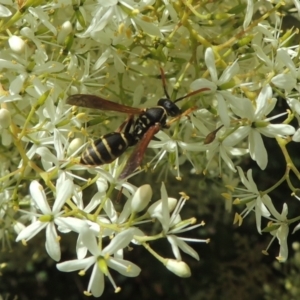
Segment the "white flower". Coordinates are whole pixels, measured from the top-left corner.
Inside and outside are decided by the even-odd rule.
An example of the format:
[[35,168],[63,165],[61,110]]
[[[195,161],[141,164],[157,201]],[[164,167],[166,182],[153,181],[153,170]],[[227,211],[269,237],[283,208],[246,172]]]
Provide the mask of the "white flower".
[[270,214],[264,203],[269,199],[268,195],[261,196],[253,179],[252,175],[252,171],[250,168],[247,172],[248,180],[245,176],[242,169],[237,165],[238,172],[240,176],[242,182],[247,189],[235,188],[238,193],[232,195],[232,197],[239,197],[233,202],[236,204],[245,204],[246,207],[241,214],[242,217],[245,218],[249,212],[254,211],[255,213],[257,230],[261,235],[261,220],[262,216],[265,217],[269,217]]
[[179,150],[180,147],[184,152],[193,151],[200,152],[203,147],[198,144],[200,143],[191,143],[185,142],[179,139],[175,139],[164,132],[160,131],[154,136],[160,141],[152,140],[149,145],[149,148],[156,149],[160,149],[150,163],[156,160],[155,165],[151,168],[155,169],[160,162],[161,162],[166,155],[169,154],[169,159],[168,164],[176,173],[176,178],[181,181],[180,165],[184,163],[186,159],[184,155],[179,155],[180,151]]
[[[278,65],[282,66],[281,70],[280,70],[279,74],[278,74],[272,78],[271,82],[278,87],[285,90],[285,91],[290,92],[293,88],[297,88],[297,81],[300,77],[300,69],[296,67],[294,63],[288,50],[289,49],[283,48],[279,48],[277,51],[277,57],[276,55],[277,65]],[[284,69],[283,71],[283,65],[289,69],[290,73],[286,73]],[[293,55],[295,56],[298,54],[296,53]]]
[[133,277],[138,276],[141,270],[138,266],[126,260],[112,257],[119,250],[127,246],[133,238],[135,231],[134,229],[128,229],[116,235],[106,247],[101,250],[97,244],[95,235],[86,227],[82,229],[82,240],[84,244],[88,249],[92,255],[92,256],[82,259],[73,260],[57,264],[58,270],[65,272],[71,272],[77,270],[82,270],[79,274],[84,275],[86,270],[93,265],[93,268],[86,294],[89,295],[91,292],[94,297],[100,297],[104,290],[104,275],[108,277],[114,287],[116,293],[119,289],[116,285],[110,273],[108,268],[112,268],[124,276]]
[[58,179],[56,186],[56,199],[53,206],[52,211],[47,201],[47,198],[44,191],[42,186],[38,182],[34,180],[30,185],[30,193],[34,202],[37,207],[41,210],[42,214],[36,214],[24,211],[22,211],[23,213],[39,217],[23,230],[19,234],[16,239],[16,241],[24,240],[27,241],[33,237],[39,232],[44,229],[46,230],[46,245],[45,243],[46,250],[50,257],[56,261],[59,261],[61,256],[60,247],[59,241],[60,239],[56,231],[55,224],[59,225],[61,220],[63,221],[65,220],[61,216],[63,212],[61,209],[65,202],[71,195],[73,187],[73,183],[70,179],[66,179],[63,173]]
[[248,136],[248,147],[252,159],[255,160],[261,169],[265,169],[268,162],[268,154],[265,148],[261,135],[264,135],[268,137],[285,136],[294,134],[295,130],[293,126],[286,124],[271,124],[269,121],[279,117],[279,115],[269,118],[265,117],[274,109],[277,99],[272,97],[272,88],[267,84],[261,91],[256,101],[256,107],[254,107],[251,101],[245,98],[231,98],[230,101],[233,112],[243,120],[241,126],[231,134],[224,140],[224,145],[232,146],[238,143]]
[[236,60],[232,65],[227,67],[218,79],[218,74],[215,62],[214,54],[212,48],[207,48],[205,54],[205,62],[209,72],[211,76],[211,82],[203,78],[195,80],[191,85],[191,89],[195,90],[206,87],[210,89],[212,93],[215,93],[215,96],[218,102],[217,106],[219,115],[225,127],[229,127],[230,123],[230,117],[229,119],[228,109],[226,104],[225,99],[227,100],[231,99],[232,95],[228,91],[218,89],[222,86],[231,81],[232,78],[239,72],[239,66]]
[[[266,227],[264,231],[266,231],[270,232],[273,236],[277,238],[280,246],[280,249],[279,254],[277,258],[279,262],[284,262],[287,260],[288,256],[288,250],[287,239],[289,232],[289,224],[287,218],[288,211],[288,207],[286,203],[283,204],[283,206],[281,214],[277,211],[272,202],[270,198],[269,198],[265,200],[265,204],[268,209],[271,213],[273,217],[269,217],[269,219],[273,222],[270,224],[270,228]],[[272,240],[268,247],[269,248],[274,239],[272,239]]]
[[184,241],[193,242],[208,242],[208,240],[192,239],[191,238],[177,237],[176,235],[196,228],[204,224],[199,224],[191,226],[190,225],[194,224],[196,220],[193,218],[186,220],[182,221],[179,214],[186,201],[188,197],[184,195],[180,199],[171,215],[170,214],[170,210],[173,210],[174,205],[177,201],[174,198],[171,202],[169,197],[168,198],[164,183],[162,183],[161,191],[161,195],[162,199],[158,201],[149,207],[148,210],[152,218],[157,218],[160,222],[163,228],[163,232],[166,237],[172,248],[173,253],[177,260],[181,260],[181,255],[179,249],[193,257],[199,261],[199,254]]

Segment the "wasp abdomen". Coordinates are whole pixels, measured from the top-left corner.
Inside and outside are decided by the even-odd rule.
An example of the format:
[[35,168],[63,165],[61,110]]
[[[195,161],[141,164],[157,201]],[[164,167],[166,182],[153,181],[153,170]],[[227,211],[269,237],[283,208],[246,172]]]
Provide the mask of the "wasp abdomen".
[[96,140],[89,146],[87,148],[83,153],[81,158],[80,163],[90,165],[100,165],[109,163],[113,161],[124,153],[128,147],[135,145],[137,141],[134,139],[133,135],[129,133],[124,133],[114,132],[105,135]]

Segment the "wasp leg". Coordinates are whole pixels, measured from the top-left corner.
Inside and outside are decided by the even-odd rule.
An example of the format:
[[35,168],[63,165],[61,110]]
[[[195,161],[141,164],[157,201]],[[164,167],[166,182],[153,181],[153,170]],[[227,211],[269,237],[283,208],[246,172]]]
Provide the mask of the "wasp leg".
[[160,123],[156,123],[156,124],[150,127],[143,137],[138,143],[129,158],[126,165],[118,179],[123,179],[130,175],[136,168],[140,166],[141,163],[146,150],[151,140],[157,132],[161,129],[161,125]]

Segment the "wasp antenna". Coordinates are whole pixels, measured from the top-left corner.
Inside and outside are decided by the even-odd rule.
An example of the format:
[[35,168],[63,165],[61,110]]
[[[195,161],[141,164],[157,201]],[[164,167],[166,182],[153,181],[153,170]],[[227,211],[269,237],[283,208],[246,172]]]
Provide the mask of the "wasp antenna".
[[167,90],[166,83],[165,74],[162,68],[160,66],[160,68],[162,83],[165,95],[167,99],[170,99],[170,97]]
[[196,90],[190,93],[189,93],[186,95],[175,100],[174,99],[174,103],[175,103],[188,97],[192,96],[201,92],[207,91],[211,91],[210,90],[209,88],[203,88]]

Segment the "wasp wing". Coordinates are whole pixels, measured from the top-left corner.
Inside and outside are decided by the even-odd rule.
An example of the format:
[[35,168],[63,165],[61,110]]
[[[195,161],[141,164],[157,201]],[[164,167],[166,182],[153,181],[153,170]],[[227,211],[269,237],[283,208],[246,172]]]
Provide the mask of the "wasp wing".
[[142,110],[144,109],[136,108],[124,105],[107,100],[95,95],[83,94],[76,94],[68,97],[66,103],[72,105],[80,106],[82,107],[93,108],[102,110],[111,111],[121,112],[129,114],[141,114]]
[[158,122],[156,124],[150,127],[139,142],[135,148],[130,156],[126,165],[119,177],[119,179],[123,179],[130,175],[136,168],[140,166],[141,163],[146,150],[151,140],[158,131],[160,130],[161,126]]

